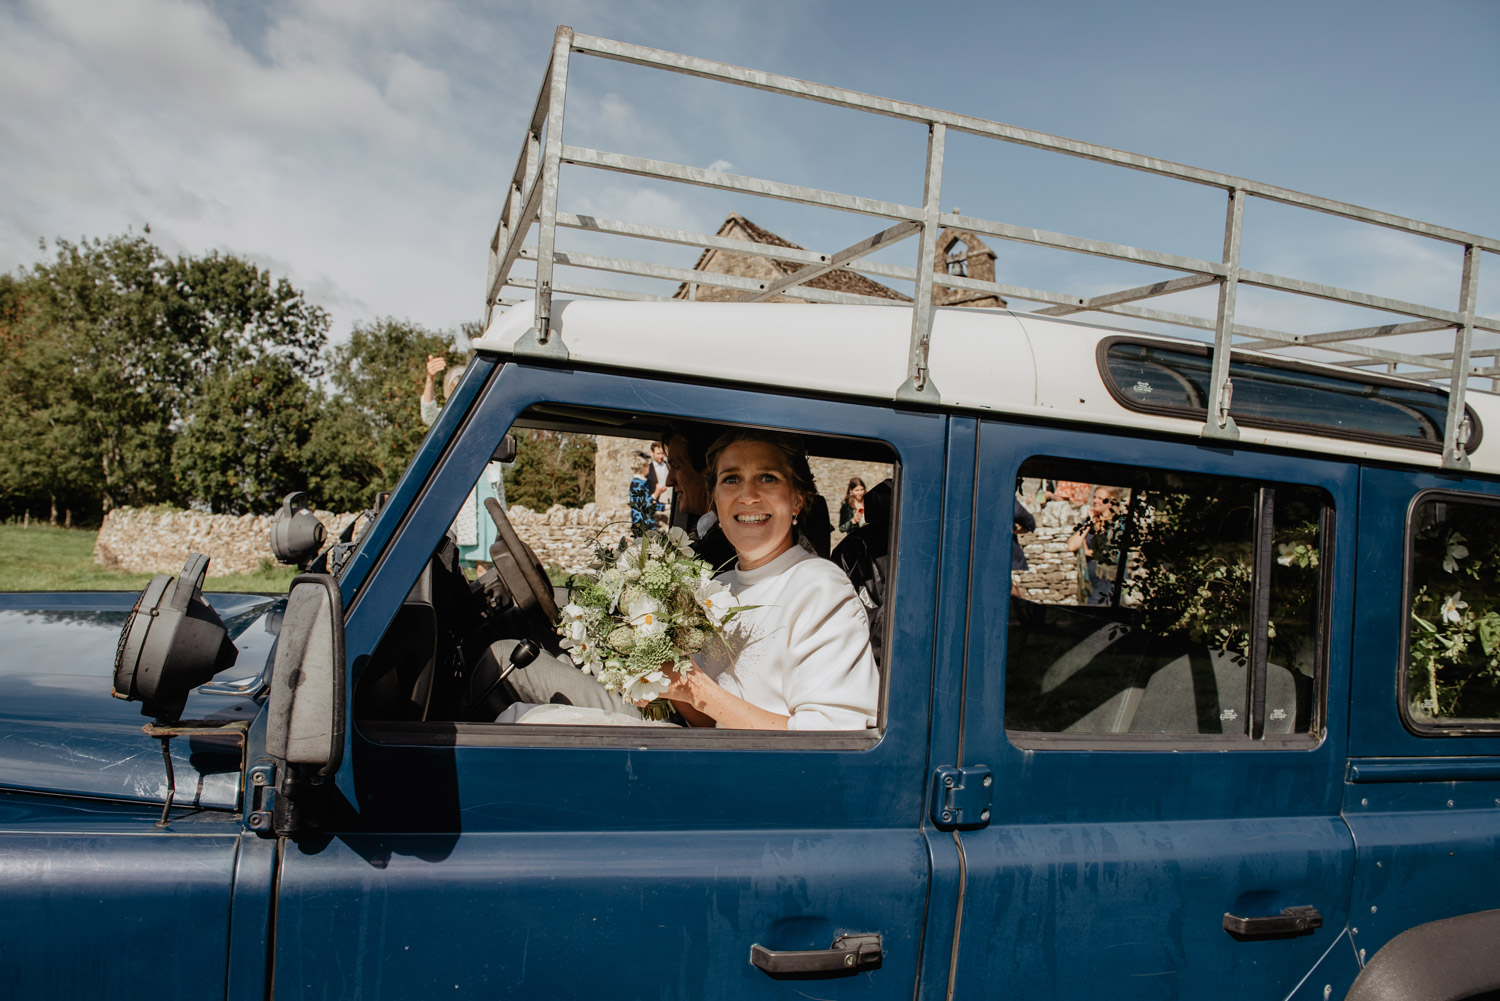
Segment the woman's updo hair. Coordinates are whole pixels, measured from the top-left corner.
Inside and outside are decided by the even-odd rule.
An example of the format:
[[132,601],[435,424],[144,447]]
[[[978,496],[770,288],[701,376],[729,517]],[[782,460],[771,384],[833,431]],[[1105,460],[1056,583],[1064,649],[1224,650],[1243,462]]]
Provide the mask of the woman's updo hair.
[[810,468],[805,448],[797,437],[786,433],[754,429],[735,429],[722,435],[707,449],[705,474],[711,501],[719,480],[718,468],[720,459],[727,447],[739,443],[762,443],[772,446],[781,454],[790,484],[800,496],[804,507],[809,503],[816,490],[814,478]]

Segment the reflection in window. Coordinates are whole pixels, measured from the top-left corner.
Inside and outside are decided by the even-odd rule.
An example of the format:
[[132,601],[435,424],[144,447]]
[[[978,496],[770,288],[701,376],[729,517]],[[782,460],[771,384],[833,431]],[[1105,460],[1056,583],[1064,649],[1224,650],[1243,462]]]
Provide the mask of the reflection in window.
[[1410,596],[1406,681],[1407,712],[1417,726],[1438,726],[1500,719],[1500,505],[1435,496],[1417,505],[1410,540],[1408,592]]
[[[1019,492],[1037,518],[1037,531],[1023,540],[1032,570],[1018,575],[1007,650],[1006,725],[1009,730],[1069,734],[1218,734],[1256,738],[1312,731],[1314,679],[1319,659],[1319,589],[1324,494],[1305,487],[1168,472],[1035,460],[1023,467]],[[1046,487],[1057,480],[1091,483],[1088,503],[1080,506]]]

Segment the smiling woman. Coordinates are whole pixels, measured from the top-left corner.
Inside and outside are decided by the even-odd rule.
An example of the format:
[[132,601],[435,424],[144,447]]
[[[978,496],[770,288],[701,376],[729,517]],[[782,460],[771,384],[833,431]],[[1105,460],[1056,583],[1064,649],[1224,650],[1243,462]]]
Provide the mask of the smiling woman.
[[713,506],[725,535],[739,556],[735,567],[720,576],[745,611],[726,628],[726,643],[706,650],[694,659],[700,670],[676,673],[667,694],[688,721],[696,725],[757,729],[860,729],[875,725],[879,679],[870,644],[868,619],[848,579],[835,565],[797,544],[796,520],[815,489],[805,450],[795,438],[774,432],[739,430],[723,435],[707,453]]

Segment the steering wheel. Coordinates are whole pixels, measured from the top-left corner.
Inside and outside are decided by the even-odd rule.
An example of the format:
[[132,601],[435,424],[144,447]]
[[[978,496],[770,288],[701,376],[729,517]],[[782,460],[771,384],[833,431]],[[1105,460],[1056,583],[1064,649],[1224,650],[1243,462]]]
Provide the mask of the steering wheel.
[[497,529],[498,539],[490,548],[490,556],[502,584],[520,609],[541,615],[549,625],[558,621],[560,614],[556,604],[552,587],[538,558],[517,534],[507,516],[495,498],[489,496],[483,503]]

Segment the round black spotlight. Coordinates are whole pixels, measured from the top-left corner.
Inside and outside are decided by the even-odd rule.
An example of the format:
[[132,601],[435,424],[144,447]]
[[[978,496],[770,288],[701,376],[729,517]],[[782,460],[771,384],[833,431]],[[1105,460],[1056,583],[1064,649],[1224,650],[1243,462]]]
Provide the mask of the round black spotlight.
[[159,720],[178,721],[191,689],[205,683],[235,662],[238,653],[218,615],[202,596],[201,591],[209,561],[206,555],[193,553],[175,582],[169,575],[157,575],[141,593],[122,629],[115,661],[112,694],[119,699],[142,702],[142,714]]
[[325,528],[310,508],[305,505],[306,493],[294,491],[285,497],[282,507],[273,518],[270,533],[270,545],[274,556],[280,563],[293,564],[304,570],[322,549],[326,534]]

